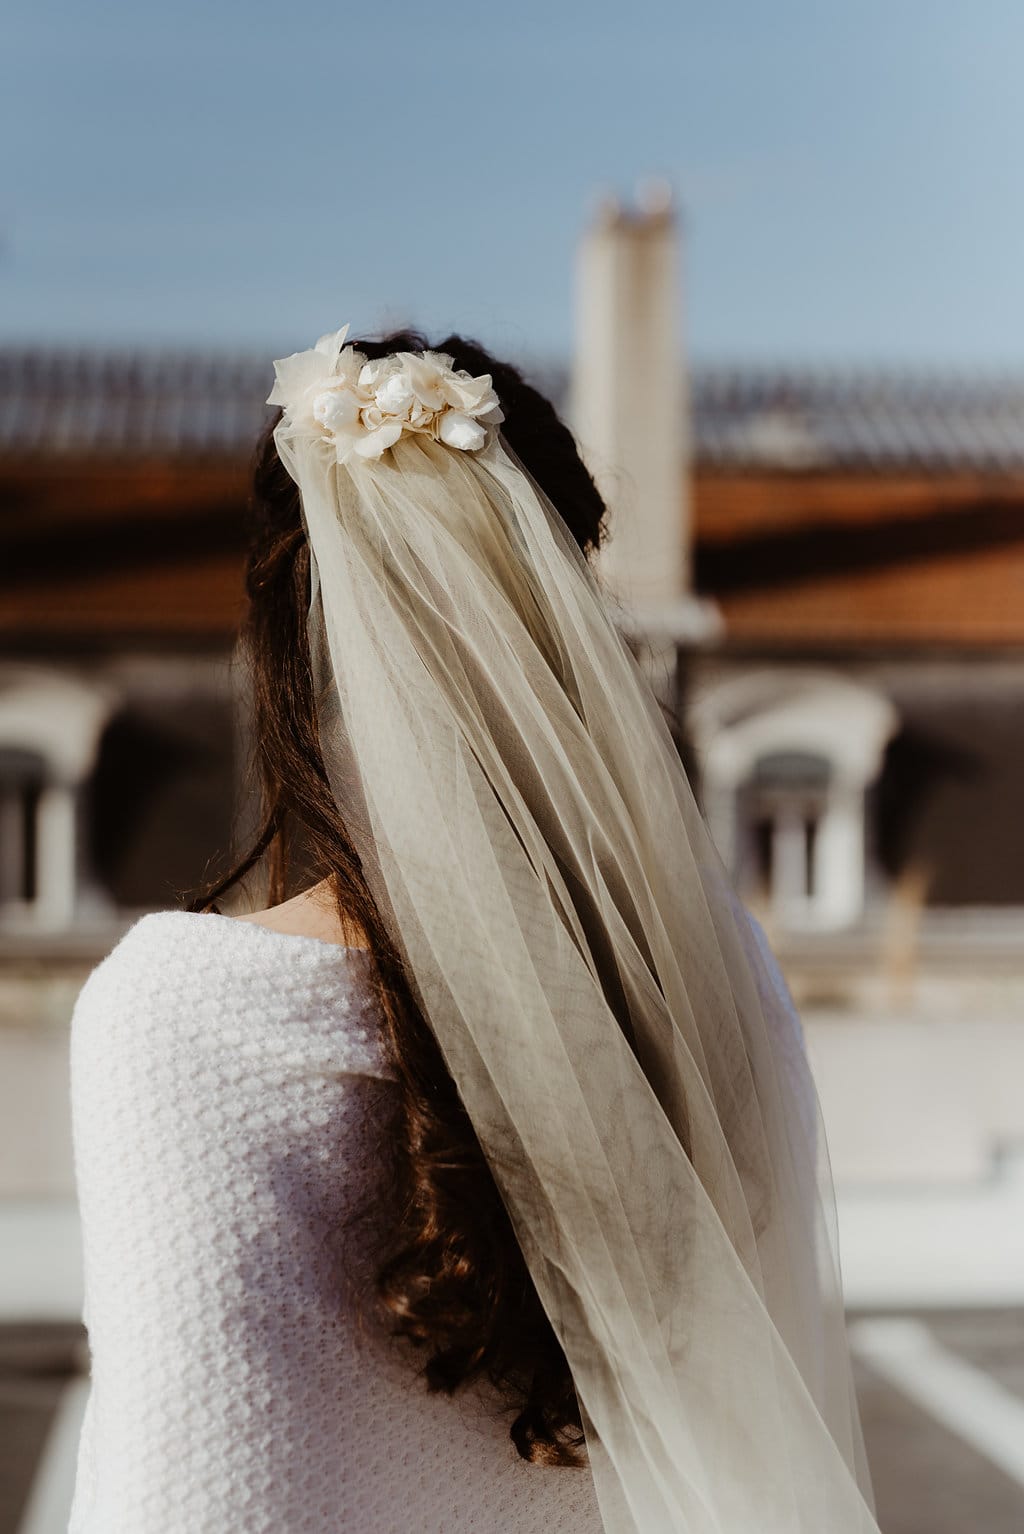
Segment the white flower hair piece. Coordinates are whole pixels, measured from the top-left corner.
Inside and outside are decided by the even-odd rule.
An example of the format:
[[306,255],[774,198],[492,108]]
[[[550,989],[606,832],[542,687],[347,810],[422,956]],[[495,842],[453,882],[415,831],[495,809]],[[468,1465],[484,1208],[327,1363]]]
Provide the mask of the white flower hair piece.
[[274,362],[276,381],[266,403],[281,405],[290,424],[330,442],[341,465],[353,454],[364,459],[379,459],[405,432],[424,433],[458,450],[477,451],[487,443],[487,427],[505,419],[488,374],[472,377],[467,371],[454,368],[454,358],[442,352],[397,352],[372,361],[352,346],[343,346],[349,325],[321,337],[313,348]]

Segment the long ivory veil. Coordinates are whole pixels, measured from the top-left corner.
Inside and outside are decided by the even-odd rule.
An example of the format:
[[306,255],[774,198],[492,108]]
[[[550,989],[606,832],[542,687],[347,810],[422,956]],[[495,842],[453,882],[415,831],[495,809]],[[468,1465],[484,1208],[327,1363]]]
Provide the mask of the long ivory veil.
[[[764,938],[731,889],[656,700],[560,514],[492,424],[481,447],[461,451],[427,429],[391,432],[380,456],[342,455],[322,424],[350,416],[308,411],[311,352],[280,362],[273,400],[286,406],[274,438],[299,491],[313,567],[309,630],[323,759],[337,804],[416,997],[446,1059],[507,1206],[536,1287],[573,1370],[603,1522],[617,1534],[878,1534],[851,1373],[843,1310],[832,1183],[820,1113],[791,999]],[[343,332],[317,347],[336,371]]]

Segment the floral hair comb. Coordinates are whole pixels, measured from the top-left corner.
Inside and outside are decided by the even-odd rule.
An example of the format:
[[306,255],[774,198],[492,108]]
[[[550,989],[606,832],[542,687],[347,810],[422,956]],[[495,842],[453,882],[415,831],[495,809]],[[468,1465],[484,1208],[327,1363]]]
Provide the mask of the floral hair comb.
[[488,374],[472,377],[467,371],[455,368],[453,357],[441,352],[397,352],[372,361],[352,346],[343,346],[349,325],[320,338],[313,348],[274,362],[276,381],[266,403],[282,405],[291,424],[329,441],[341,465],[354,453],[364,459],[378,459],[406,432],[425,433],[451,447],[474,452],[486,445],[488,427],[505,419]]

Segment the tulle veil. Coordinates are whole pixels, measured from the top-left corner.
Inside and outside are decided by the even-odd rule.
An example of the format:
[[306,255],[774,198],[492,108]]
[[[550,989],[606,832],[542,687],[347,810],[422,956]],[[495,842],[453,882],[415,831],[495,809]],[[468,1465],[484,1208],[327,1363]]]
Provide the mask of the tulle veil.
[[[498,410],[462,374],[439,417],[424,414],[432,396],[392,381],[404,363],[369,376],[342,349],[342,332],[279,364],[273,401],[285,407],[274,440],[300,494],[313,571],[309,626],[321,748],[334,796],[416,997],[446,1059],[507,1206],[532,1276],[573,1371],[602,1518],[613,1534],[878,1534],[846,1337],[831,1174],[820,1112],[793,1003],[763,934],[737,898],[698,809],[661,710],[587,562],[554,506],[502,436]],[[453,421],[446,441],[436,423],[447,412],[482,428],[477,434]]]

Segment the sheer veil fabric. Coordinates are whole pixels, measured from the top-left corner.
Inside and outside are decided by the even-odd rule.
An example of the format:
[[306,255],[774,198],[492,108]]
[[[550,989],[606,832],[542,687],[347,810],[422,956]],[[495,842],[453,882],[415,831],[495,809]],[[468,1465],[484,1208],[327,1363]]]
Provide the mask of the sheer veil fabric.
[[554,507],[493,424],[480,448],[460,451],[426,430],[403,430],[378,458],[347,455],[299,408],[279,365],[277,450],[299,489],[313,567],[309,628],[323,762],[368,880],[493,1170],[538,1291],[573,1370],[602,1517],[614,1534],[878,1534],[845,1333],[831,1175],[818,1104],[790,999],[768,947],[736,896],[699,813],[661,711],[584,556]]

